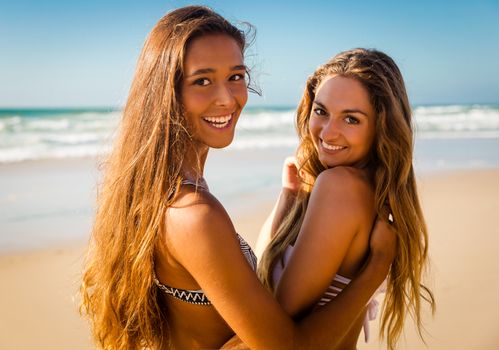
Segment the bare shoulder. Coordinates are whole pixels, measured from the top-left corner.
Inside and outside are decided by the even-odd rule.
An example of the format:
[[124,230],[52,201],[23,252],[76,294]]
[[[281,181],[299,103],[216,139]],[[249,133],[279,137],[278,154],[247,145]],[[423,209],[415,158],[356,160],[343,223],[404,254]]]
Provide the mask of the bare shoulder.
[[314,191],[332,191],[339,192],[353,196],[358,195],[365,196],[365,195],[373,192],[368,179],[364,172],[360,169],[344,166],[340,166],[333,168],[324,170],[318,177],[314,186]]
[[182,186],[175,202],[172,206],[167,209],[165,221],[165,238],[175,246],[185,240],[200,242],[206,239],[211,239],[213,235],[234,234],[235,231],[232,223],[226,211],[219,201],[210,193],[202,190],[197,190],[191,186]]
[[311,199],[317,202],[317,204],[330,206],[332,205],[339,206],[341,210],[355,214],[354,216],[358,218],[362,212],[367,220],[372,216],[374,209],[374,191],[367,177],[363,171],[352,167],[341,166],[327,169],[318,176],[313,189]]

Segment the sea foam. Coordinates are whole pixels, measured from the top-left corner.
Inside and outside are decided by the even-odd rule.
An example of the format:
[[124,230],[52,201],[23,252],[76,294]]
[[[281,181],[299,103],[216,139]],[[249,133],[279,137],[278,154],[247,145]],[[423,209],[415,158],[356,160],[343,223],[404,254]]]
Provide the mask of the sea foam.
[[[93,156],[108,152],[117,131],[122,112],[118,110],[102,110],[83,109],[79,110],[0,110],[0,164],[28,160]],[[437,140],[495,139],[499,138],[499,106],[489,105],[442,105],[438,106],[417,106],[413,108],[413,118],[416,139]],[[291,108],[259,107],[247,107],[240,116],[236,130],[236,136],[233,143],[230,147],[234,149],[267,149],[283,147],[295,148],[298,142],[295,129],[295,110]]]

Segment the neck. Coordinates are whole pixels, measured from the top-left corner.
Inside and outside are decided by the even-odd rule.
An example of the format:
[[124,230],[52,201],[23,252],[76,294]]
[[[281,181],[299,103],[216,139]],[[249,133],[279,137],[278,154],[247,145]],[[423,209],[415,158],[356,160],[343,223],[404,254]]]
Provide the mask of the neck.
[[182,169],[185,177],[191,180],[195,180],[204,176],[204,169],[209,149],[206,145],[200,146],[192,145],[187,153],[185,157],[184,164]]

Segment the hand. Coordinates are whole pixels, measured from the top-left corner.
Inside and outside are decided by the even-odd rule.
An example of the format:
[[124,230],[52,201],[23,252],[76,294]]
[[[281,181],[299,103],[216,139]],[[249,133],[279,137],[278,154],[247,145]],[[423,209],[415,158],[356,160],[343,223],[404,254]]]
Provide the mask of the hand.
[[301,181],[299,175],[298,166],[296,157],[292,156],[286,158],[283,165],[282,176],[282,187],[289,190],[293,193],[297,193],[299,190],[301,185]]

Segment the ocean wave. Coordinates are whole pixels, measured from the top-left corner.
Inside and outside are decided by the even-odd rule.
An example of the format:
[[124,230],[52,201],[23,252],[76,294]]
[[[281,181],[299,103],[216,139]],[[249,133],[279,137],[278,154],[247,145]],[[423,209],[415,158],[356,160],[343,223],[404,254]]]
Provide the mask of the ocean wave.
[[296,147],[298,144],[298,140],[296,136],[295,137],[267,138],[241,138],[235,139],[233,143],[228,147],[235,149],[263,149],[267,148],[290,147]]
[[466,131],[473,132],[483,131],[484,133],[488,133],[492,131],[499,131],[499,109],[473,108],[466,108],[468,109],[455,110],[454,113],[440,112],[438,113],[434,111],[430,112],[427,110],[423,112],[416,110],[414,117],[416,124],[416,129],[423,132],[432,131],[436,132],[440,131],[446,134],[453,131],[459,134]]
[[70,126],[70,121],[67,119],[37,119],[26,121],[25,130],[43,131],[57,131],[68,130]]
[[62,148],[49,148],[38,145],[37,147],[21,147],[0,149],[0,163],[13,163],[30,160],[55,159],[77,158],[97,156],[108,153],[111,148],[98,144],[84,146],[80,145],[76,146],[69,146]]
[[454,105],[450,105],[446,106],[420,106],[416,107],[413,109],[413,113],[422,115],[429,114],[448,114],[459,113],[469,108],[468,106]]
[[449,132],[435,131],[424,131],[416,132],[416,137],[424,139],[464,139],[492,139],[499,138],[499,130],[495,131],[472,131],[468,130],[464,131],[456,131],[454,130]]
[[471,105],[446,105],[424,106],[417,106],[413,109],[413,113],[422,115],[427,114],[452,114],[465,112],[473,110],[479,110],[484,111],[489,110],[494,110],[499,111],[499,106],[493,105],[487,105],[473,104]]
[[[77,111],[32,111],[26,112],[0,111],[0,163],[21,161],[31,159],[95,156],[108,150],[116,133],[122,115],[121,111],[81,110]],[[427,139],[473,139],[499,138],[499,107],[482,105],[447,105],[445,106],[418,106],[413,109],[416,138]],[[249,108],[243,112],[238,121],[236,138],[230,147],[237,149],[259,149],[283,147],[297,147],[297,138],[295,128],[295,111],[291,109],[262,108],[256,109]]]
[[98,119],[86,120],[83,122],[81,121],[77,123],[76,122],[72,129],[83,131],[87,131],[91,130],[95,131],[102,130],[112,130],[117,128],[118,124],[118,120],[110,119],[111,118],[107,118],[105,119]]
[[278,111],[280,112],[266,111],[268,112],[248,113],[243,112],[239,119],[237,127],[238,130],[258,131],[261,130],[286,129],[294,127],[294,111]]
[[77,145],[98,143],[102,141],[102,136],[92,133],[74,133],[70,134],[62,134],[48,135],[41,137],[41,142],[50,144],[65,145]]
[[1,118],[0,121],[0,131],[4,131],[7,132],[11,130],[13,131],[17,131],[17,132],[21,131],[21,126],[22,118],[18,116],[13,116],[11,117],[5,118]]

